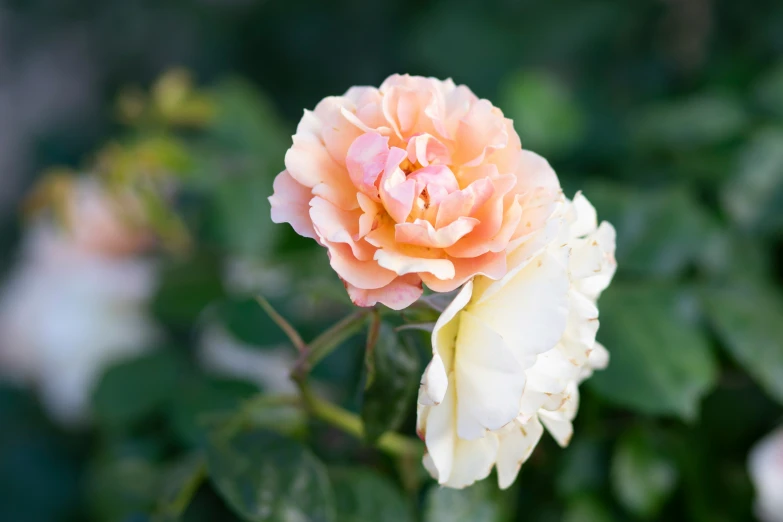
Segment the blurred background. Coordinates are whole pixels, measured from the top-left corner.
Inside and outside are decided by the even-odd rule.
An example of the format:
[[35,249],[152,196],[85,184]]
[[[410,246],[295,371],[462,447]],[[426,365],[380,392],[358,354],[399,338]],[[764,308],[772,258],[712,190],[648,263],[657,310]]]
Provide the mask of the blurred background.
[[[600,341],[611,351],[611,365],[586,384],[572,446],[562,451],[546,436],[511,490],[500,495],[489,481],[460,494],[435,488],[422,477],[405,478],[393,462],[340,433],[283,410],[269,422],[309,444],[333,483],[338,520],[562,521],[683,520],[706,521],[783,520],[783,510],[765,513],[748,459],[752,446],[783,422],[783,35],[783,2],[768,0],[741,3],[724,0],[403,1],[229,0],[0,0],[0,341],[0,522],[40,522],[178,520],[194,521],[271,520],[275,518],[238,518],[196,459],[204,436],[203,417],[229,415],[259,391],[290,392],[285,375],[295,353],[252,298],[261,292],[309,339],[351,311],[321,248],[269,220],[268,197],[302,110],[353,85],[377,85],[394,72],[454,78],[490,100],[512,119],[525,147],[548,157],[570,198],[580,189],[617,231],[619,274],[601,300]],[[321,392],[355,412],[362,406],[364,340],[358,337],[327,359],[315,372]],[[119,220],[95,179],[120,198],[124,216]],[[414,435],[415,399],[410,396],[402,432]]]

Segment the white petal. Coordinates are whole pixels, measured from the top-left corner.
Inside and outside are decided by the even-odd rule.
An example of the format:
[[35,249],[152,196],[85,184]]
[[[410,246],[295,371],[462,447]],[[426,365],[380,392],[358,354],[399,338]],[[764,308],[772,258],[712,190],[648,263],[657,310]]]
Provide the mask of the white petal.
[[[419,412],[420,419],[425,419],[425,441],[428,453],[424,461],[425,466],[440,484],[455,488],[462,488],[484,478],[489,474],[497,456],[498,438],[492,433],[488,433],[485,437],[469,441],[458,438],[456,430],[456,409],[455,386],[451,385],[440,405],[422,407]],[[454,376],[452,372],[449,378],[452,382]]]
[[485,479],[489,474],[497,458],[498,446],[498,437],[493,433],[489,433],[483,438],[470,441],[459,439],[455,448],[454,465],[449,479],[443,484],[453,488],[460,489],[471,485],[476,481]]
[[603,253],[602,264],[599,271],[587,277],[576,282],[577,289],[587,297],[594,300],[597,299],[600,294],[609,284],[616,270],[615,250],[616,232],[610,223],[603,222],[595,233],[587,237],[587,241],[592,241],[598,244]]
[[455,403],[453,386],[452,385],[443,398],[442,402],[436,406],[427,406],[419,415],[426,415],[425,435],[424,439],[433,468],[437,471],[438,482],[442,484],[447,481],[451,473],[454,462],[455,447],[457,442],[455,425],[456,421]]
[[569,396],[560,409],[554,412],[543,410],[539,411],[539,417],[542,423],[560,446],[565,447],[569,444],[573,434],[573,427],[572,422],[577,412],[579,400],[579,394],[575,383],[571,383],[568,390]]
[[527,460],[538,443],[543,433],[543,427],[536,416],[531,421],[523,425],[515,422],[508,428],[499,433],[499,446],[497,460],[497,470],[499,487],[506,490],[515,480],[522,464]]
[[522,366],[527,368],[532,362],[531,357],[547,351],[555,346],[565,331],[568,313],[568,292],[570,284],[566,267],[561,264],[560,260],[549,252],[545,252],[519,271],[489,299],[481,300],[475,305],[471,304],[467,309],[482,320],[502,336],[512,348]]
[[422,384],[427,395],[436,405],[442,401],[446,391],[444,383],[447,379],[448,368],[453,367],[453,357],[455,346],[455,341],[459,326],[459,319],[457,315],[471,299],[473,287],[473,281],[468,281],[439,317],[432,332],[433,360],[428,366],[422,379]]
[[596,230],[597,226],[597,214],[595,209],[587,199],[581,192],[577,192],[572,201],[573,209],[576,215],[576,220],[571,226],[571,231],[572,237],[582,237]]
[[447,372],[442,359],[436,352],[431,361],[426,368],[423,375],[421,383],[421,388],[426,396],[432,404],[437,404],[441,403],[447,391],[448,383]]
[[609,353],[607,349],[600,343],[596,342],[593,347],[588,359],[588,363],[591,368],[596,369],[604,369],[608,366],[609,360]]
[[454,374],[457,397],[457,433],[461,439],[472,440],[482,437],[487,429],[492,430],[498,429],[510,422],[518,415],[519,403],[525,384],[524,370],[517,361],[512,351],[501,336],[482,321],[467,311],[462,311],[455,355]]

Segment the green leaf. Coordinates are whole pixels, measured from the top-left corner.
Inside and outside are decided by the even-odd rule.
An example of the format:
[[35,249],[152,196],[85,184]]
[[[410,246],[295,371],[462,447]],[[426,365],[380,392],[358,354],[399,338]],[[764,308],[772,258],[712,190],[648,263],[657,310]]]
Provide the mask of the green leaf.
[[155,411],[167,400],[177,380],[180,370],[179,362],[171,350],[159,349],[143,356],[122,362],[108,369],[93,392],[93,407],[96,419],[103,425],[114,428],[126,426],[136,423]]
[[184,513],[206,474],[205,458],[199,454],[193,454],[185,457],[170,467],[162,477],[162,493],[159,502],[155,522],[173,521],[178,519]]
[[340,468],[330,470],[329,474],[333,485],[336,500],[337,518],[340,522],[364,522],[372,520],[374,522],[414,522],[414,518],[411,506],[398,487],[387,478],[376,472],[363,468]]
[[414,399],[419,380],[419,365],[417,349],[410,343],[404,342],[389,323],[381,323],[377,340],[371,354],[374,370],[374,377],[370,386],[364,393],[364,400],[361,413],[365,428],[365,437],[369,443],[374,443],[384,432],[397,430],[404,420]]
[[221,150],[236,151],[251,155],[267,165],[267,175],[283,170],[283,158],[285,151],[290,145],[290,133],[277,114],[273,103],[250,83],[237,79],[222,81],[211,93],[218,107],[217,115],[209,130],[213,139],[222,145]]
[[217,259],[209,256],[200,256],[189,259],[173,262],[163,267],[160,286],[151,305],[154,313],[162,322],[176,328],[189,329],[190,325],[195,322],[206,307],[213,302],[223,297],[224,293],[221,277],[221,268]]
[[783,299],[768,289],[749,287],[739,288],[710,289],[704,292],[703,299],[708,318],[718,334],[723,344],[732,356],[762,387],[772,397],[783,405]]
[[276,325],[275,323],[254,298],[247,298],[243,299],[228,299],[219,306],[218,312],[228,331],[238,340],[244,343],[260,346],[274,346],[284,343],[289,343],[288,338],[281,328]]
[[716,93],[704,93],[684,99],[662,102],[644,109],[632,119],[633,129],[640,144],[645,147],[672,149],[687,149],[718,144],[738,136],[748,125],[748,117],[740,101],[732,96]]
[[571,442],[568,447],[562,452],[559,469],[556,478],[556,487],[560,496],[568,498],[576,498],[587,492],[593,492],[601,489],[607,481],[607,467],[608,455],[599,440],[585,436],[580,436]]
[[510,518],[511,513],[508,495],[503,494],[497,487],[496,482],[491,478],[479,482],[467,488],[460,490],[445,488],[436,485],[430,488],[425,499],[424,510],[424,522],[507,522]]
[[306,521],[311,522],[336,522],[333,493],[326,468],[310,451],[298,443],[269,431],[256,430],[239,434],[227,439],[214,435],[207,448],[207,455],[210,478],[219,493],[231,508],[244,520],[251,522]]
[[754,90],[755,99],[764,110],[775,115],[778,119],[783,119],[783,62],[779,62],[764,74],[756,84]]
[[609,183],[594,183],[588,185],[583,193],[598,209],[600,219],[610,221],[617,231],[617,257],[619,269],[623,272],[645,275],[672,276],[683,272],[689,265],[702,262],[707,248],[714,240],[714,236],[720,233],[700,203],[683,187],[640,191]]
[[612,522],[614,519],[606,507],[597,497],[582,495],[569,502],[567,509],[562,518],[562,522]]
[[764,232],[774,231],[783,227],[783,214],[779,211],[783,203],[783,146],[783,128],[775,127],[765,129],[755,134],[740,152],[736,173],[727,184],[721,195],[723,204],[729,214],[738,225],[744,229],[756,230]]
[[149,461],[137,458],[120,458],[122,459],[99,462],[92,465],[87,476],[85,497],[95,520],[122,520],[126,517],[139,513],[148,513],[153,510],[158,493],[160,482],[160,470]]
[[547,154],[553,154],[566,152],[578,144],[583,137],[585,129],[584,116],[579,107],[574,101],[566,85],[553,76],[542,72],[517,73],[505,80],[501,88],[501,104],[507,117],[513,120],[515,130],[522,138],[525,148]]
[[647,519],[651,519],[657,516],[661,509],[676,487],[678,479],[678,471],[672,459],[663,454],[652,439],[650,435],[640,431],[635,431],[623,436],[618,445],[613,456],[611,473],[613,490],[620,503],[629,511],[635,515]]
[[696,303],[685,292],[659,285],[614,285],[607,290],[599,305],[601,321],[599,338],[609,351],[611,358],[607,369],[598,373],[587,383],[597,392],[613,403],[650,414],[675,415],[690,420],[696,418],[701,398],[716,384],[717,370],[713,354],[703,331],[695,322]]
[[182,443],[191,447],[196,447],[204,443],[207,437],[208,427],[206,423],[211,416],[226,412],[233,412],[244,401],[258,394],[258,388],[254,385],[241,381],[226,379],[207,378],[194,376],[183,383],[178,388],[178,392],[172,398],[167,410],[171,427],[173,431]]

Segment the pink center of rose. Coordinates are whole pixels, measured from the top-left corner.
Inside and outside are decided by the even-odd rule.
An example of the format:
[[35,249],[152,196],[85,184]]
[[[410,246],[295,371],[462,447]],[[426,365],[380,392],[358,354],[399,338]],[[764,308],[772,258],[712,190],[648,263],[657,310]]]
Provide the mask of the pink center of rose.
[[357,188],[374,201],[381,203],[388,213],[396,223],[414,222],[420,218],[435,224],[439,205],[451,195],[461,189],[458,179],[450,167],[451,155],[448,148],[436,138],[428,134],[415,135],[408,140],[407,150],[389,145],[389,138],[376,133],[365,133],[354,140],[348,151],[346,163],[350,177]]

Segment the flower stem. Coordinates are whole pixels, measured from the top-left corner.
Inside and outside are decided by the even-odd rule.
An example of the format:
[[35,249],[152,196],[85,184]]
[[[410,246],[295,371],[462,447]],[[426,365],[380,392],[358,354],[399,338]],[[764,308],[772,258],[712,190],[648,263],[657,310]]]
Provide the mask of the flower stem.
[[[315,417],[336,427],[360,440],[364,438],[364,426],[359,416],[317,396],[311,394],[306,402],[310,411]],[[423,449],[420,441],[392,432],[387,432],[378,439],[375,446],[380,450],[392,456],[403,456],[420,458],[423,453]]]
[[[291,378],[299,388],[301,399],[300,405],[313,416],[361,440],[364,436],[364,426],[359,416],[317,396],[313,391],[308,381],[310,370],[341,344],[363,328],[369,315],[374,318],[370,333],[370,342],[376,336],[379,323],[379,311],[360,310],[346,317],[324,332],[308,344],[304,343],[294,328],[263,298],[259,296],[258,301],[261,306],[287,335],[300,352],[299,358],[291,372]],[[419,441],[396,433],[388,432],[379,437],[375,447],[390,455],[408,458],[420,458],[423,454],[423,446]],[[256,407],[282,403],[290,404],[294,402],[290,396],[276,398],[260,398],[248,404],[245,412]]]
[[294,327],[274,309],[270,303],[262,296],[258,295],[256,299],[259,304],[269,316],[283,331],[298,351],[301,353],[306,350],[306,345],[301,337]]
[[363,327],[368,313],[366,310],[360,310],[346,317],[321,334],[308,345],[305,351],[305,358],[307,362],[308,370],[316,365],[324,358],[343,342],[352,336]]

